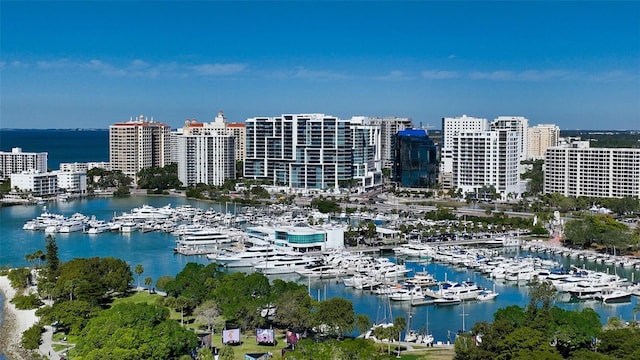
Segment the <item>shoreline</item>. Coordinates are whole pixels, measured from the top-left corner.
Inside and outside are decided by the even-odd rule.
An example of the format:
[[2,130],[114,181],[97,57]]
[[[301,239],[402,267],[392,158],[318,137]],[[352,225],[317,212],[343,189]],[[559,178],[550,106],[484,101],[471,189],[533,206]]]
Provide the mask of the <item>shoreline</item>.
[[8,360],[25,360],[32,359],[28,351],[22,348],[20,344],[23,332],[38,322],[38,318],[35,314],[36,309],[28,310],[18,310],[10,301],[15,297],[17,292],[11,285],[7,276],[0,276],[0,290],[4,299],[2,323],[0,326],[0,351]]

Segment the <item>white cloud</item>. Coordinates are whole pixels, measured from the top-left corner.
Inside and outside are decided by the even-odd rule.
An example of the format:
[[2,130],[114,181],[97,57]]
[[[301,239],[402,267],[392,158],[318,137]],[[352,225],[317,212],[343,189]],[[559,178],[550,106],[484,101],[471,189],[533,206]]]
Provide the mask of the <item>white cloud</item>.
[[192,66],[191,65],[190,69],[194,70],[196,74],[200,75],[213,76],[218,76],[231,75],[239,73],[243,71],[247,68],[247,64],[233,63],[226,64],[216,63],[212,64],[203,64]]
[[428,70],[430,71],[423,71],[420,73],[422,77],[422,78],[427,79],[439,80],[444,79],[449,79],[456,78],[460,77],[460,74],[456,71],[433,70]]
[[340,73],[329,70],[310,70],[303,67],[299,67],[293,72],[293,77],[302,79],[315,80],[325,80],[346,79],[350,78],[347,74]]
[[409,80],[413,77],[408,76],[405,72],[398,70],[392,70],[387,74],[376,78],[377,80],[392,81]]

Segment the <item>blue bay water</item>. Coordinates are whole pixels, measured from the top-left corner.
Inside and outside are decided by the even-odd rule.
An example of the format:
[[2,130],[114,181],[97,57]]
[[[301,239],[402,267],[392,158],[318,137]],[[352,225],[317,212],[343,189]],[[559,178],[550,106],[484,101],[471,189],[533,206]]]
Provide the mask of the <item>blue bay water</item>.
[[84,129],[70,130],[66,129],[54,130],[5,129],[0,129],[0,151],[11,151],[12,148],[17,147],[22,148],[24,152],[48,152],[48,168],[52,170],[59,169],[60,162],[82,162],[109,161],[109,131],[105,129],[88,130]]
[[[428,306],[411,308],[407,302],[391,303],[391,316],[387,310],[389,306],[385,298],[373,295],[366,291],[359,291],[345,288],[340,282],[326,280],[310,282],[310,295],[322,299],[340,296],[353,301],[356,313],[367,315],[375,322],[400,316],[407,317],[412,313],[411,328],[418,330],[428,328],[437,341],[446,342],[449,333],[453,341],[455,333],[462,328],[463,317],[466,329],[470,329],[477,321],[492,321],[493,313],[499,308],[511,305],[525,306],[528,301],[527,288],[508,283],[496,283],[496,291],[501,293],[495,301],[467,303],[463,306],[436,307]],[[93,235],[79,233],[55,234],[60,256],[63,261],[79,257],[110,256],[122,259],[133,267],[140,263],[145,268],[141,278],[151,277],[154,283],[160,276],[167,275],[175,276],[188,262],[208,264],[208,260],[203,256],[188,257],[174,254],[172,250],[175,243],[172,235],[161,233],[136,233],[129,234],[108,233]],[[0,149],[7,152],[13,147],[22,147],[24,151],[47,151],[49,155],[49,168],[57,169],[60,162],[108,161],[108,130],[95,131],[57,130],[4,130],[0,131]],[[27,266],[25,255],[45,247],[45,233],[21,230],[24,222],[37,216],[43,211],[42,205],[19,206],[0,208],[0,266]],[[174,206],[186,204],[203,208],[213,208],[219,211],[225,210],[222,205],[177,198],[134,196],[129,198],[104,198],[53,203],[47,204],[48,211],[68,215],[78,212],[101,219],[107,220],[117,214],[145,204],[158,207],[170,204]],[[456,281],[469,280],[475,281],[481,286],[491,289],[494,283],[475,272],[434,263],[420,264],[408,261],[407,266],[420,271],[424,268],[441,280],[447,279]],[[599,313],[604,323],[609,317],[616,316],[627,320],[632,318],[632,310],[639,298],[634,297],[630,303],[606,305],[598,302],[557,303],[565,309],[578,310],[591,307]],[[639,279],[640,273],[619,269],[625,277]],[[597,270],[606,271],[602,265],[597,265]],[[586,264],[593,269],[595,264]],[[560,259],[567,265],[567,259]]]

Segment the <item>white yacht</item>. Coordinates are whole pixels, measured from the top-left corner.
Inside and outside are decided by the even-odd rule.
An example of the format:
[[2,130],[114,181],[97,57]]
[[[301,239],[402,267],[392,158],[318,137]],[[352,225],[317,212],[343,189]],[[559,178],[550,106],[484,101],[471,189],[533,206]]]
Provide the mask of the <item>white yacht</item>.
[[425,294],[430,297],[437,298],[457,298],[461,300],[469,300],[476,299],[483,291],[483,289],[478,287],[475,283],[469,281],[465,281],[460,283],[456,282],[447,282],[436,291],[429,290],[425,290]]
[[289,253],[288,251],[272,246],[253,246],[247,248],[243,251],[237,252],[229,252],[208,254],[207,258],[218,263],[226,267],[251,267],[255,263]]
[[107,223],[101,220],[96,220],[98,221],[93,221],[89,223],[89,228],[87,231],[88,234],[96,234],[110,231],[112,225],[111,223]]
[[320,261],[318,258],[300,255],[295,256],[287,256],[276,259],[265,260],[257,263],[253,266],[256,271],[263,274],[268,275],[282,274],[293,273],[297,270],[301,270],[307,266],[315,264]]
[[390,294],[389,299],[395,301],[405,301],[420,300],[424,299],[425,295],[422,291],[422,288],[418,286],[405,286],[400,289],[394,293]]
[[222,247],[229,246],[233,241],[230,236],[228,229],[218,228],[206,228],[180,237],[177,241],[178,245],[193,246],[202,246],[202,245]]

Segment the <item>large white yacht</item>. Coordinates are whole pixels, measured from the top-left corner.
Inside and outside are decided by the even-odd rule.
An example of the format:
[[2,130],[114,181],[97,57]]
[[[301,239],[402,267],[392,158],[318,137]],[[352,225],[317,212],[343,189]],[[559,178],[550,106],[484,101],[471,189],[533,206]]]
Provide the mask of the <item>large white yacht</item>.
[[208,254],[207,258],[218,263],[226,267],[251,267],[256,263],[282,255],[289,254],[293,255],[293,252],[273,246],[253,246],[247,248],[243,251],[237,252],[223,252]]
[[283,274],[293,273],[306,267],[320,262],[319,258],[300,255],[288,255],[274,259],[265,260],[257,263],[253,266],[256,271],[266,275]]

